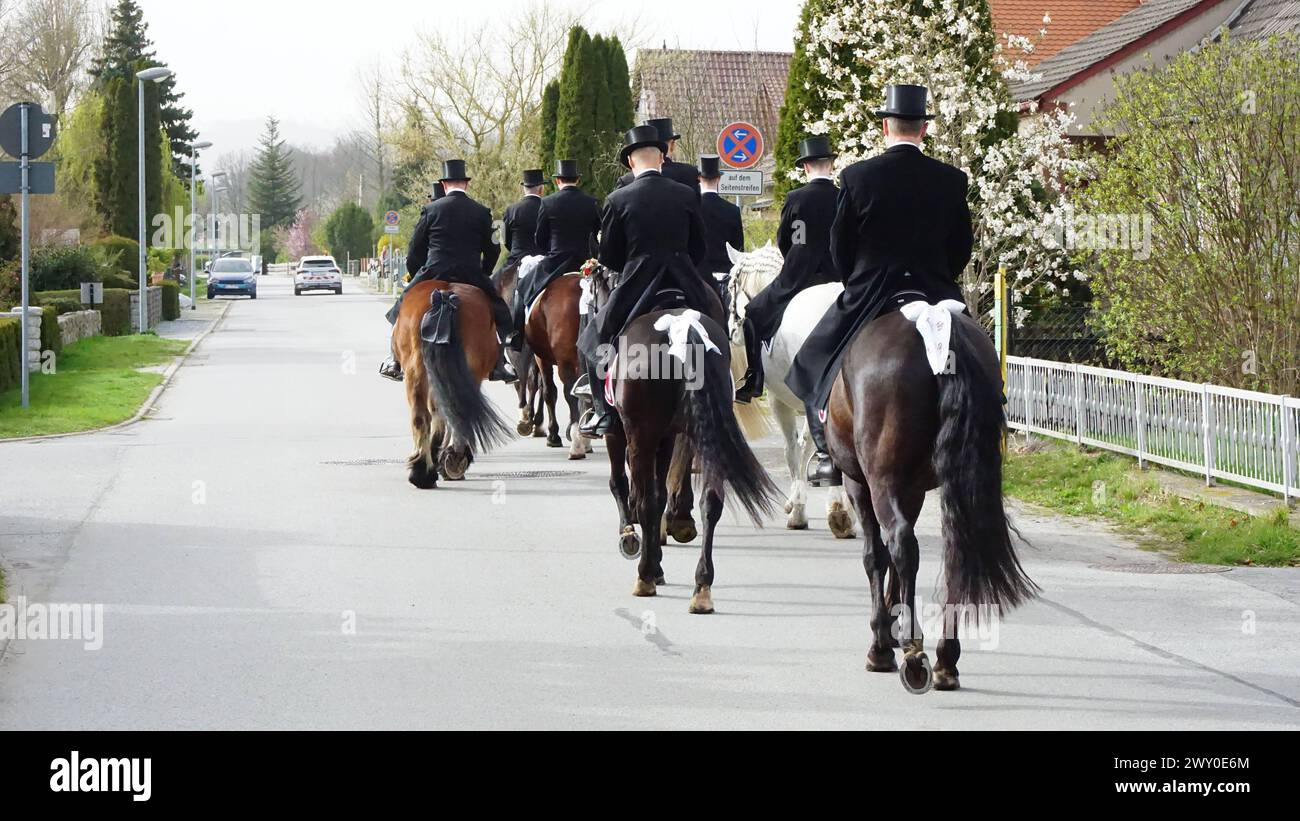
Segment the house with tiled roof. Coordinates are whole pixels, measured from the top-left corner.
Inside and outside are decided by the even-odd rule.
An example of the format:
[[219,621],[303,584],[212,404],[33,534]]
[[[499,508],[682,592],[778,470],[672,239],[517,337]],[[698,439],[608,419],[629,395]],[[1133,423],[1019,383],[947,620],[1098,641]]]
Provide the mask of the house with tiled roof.
[[1140,6],[1143,0],[989,0],[994,26],[1000,40],[1005,43],[1005,35],[1013,35],[1027,38],[1035,44],[1033,52],[1023,58],[1032,66],[1050,58],[1068,46],[1082,39]]
[[[1033,66],[1038,78],[1014,86],[1011,93],[1024,104],[1035,104],[1040,109],[1070,105],[1077,119],[1072,135],[1084,139],[1100,139],[1093,125],[1097,114],[1113,96],[1117,77],[1152,66],[1159,68],[1179,54],[1202,43],[1226,35],[1234,38],[1255,39],[1300,29],[1300,0],[1144,0],[1137,7]],[[1036,0],[1045,6],[1052,0]]]
[[781,107],[784,101],[792,52],[688,50],[687,49],[641,49],[637,54],[631,78],[638,121],[670,116],[682,137],[676,159],[694,163],[700,155],[717,153],[717,138],[725,126],[736,121],[748,122],[758,127],[767,139],[766,158],[760,167],[769,186],[773,183],[775,168],[773,150]]

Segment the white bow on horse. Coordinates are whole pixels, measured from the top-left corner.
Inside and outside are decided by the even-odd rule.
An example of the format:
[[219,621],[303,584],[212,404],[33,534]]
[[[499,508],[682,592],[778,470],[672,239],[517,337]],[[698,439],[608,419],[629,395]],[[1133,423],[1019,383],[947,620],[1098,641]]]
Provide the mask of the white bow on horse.
[[[784,314],[780,328],[770,345],[763,347],[770,409],[785,439],[787,464],[791,479],[791,488],[786,507],[789,530],[808,529],[806,468],[815,451],[807,428],[805,405],[786,386],[785,381],[795,357],[811,333],[844,289],[841,284],[827,284],[806,289],[792,301]],[[743,253],[729,246],[728,253],[733,265],[729,305],[733,354],[733,374],[739,382],[747,369],[742,324],[746,305],[780,275],[784,261],[779,249],[770,243],[751,253]],[[845,498],[842,488],[831,488],[826,513],[833,535],[841,539],[855,538],[855,517]],[[763,430],[747,423],[744,427],[750,438],[761,437]],[[746,406],[737,406],[743,423]],[[755,402],[750,408],[763,407]]]

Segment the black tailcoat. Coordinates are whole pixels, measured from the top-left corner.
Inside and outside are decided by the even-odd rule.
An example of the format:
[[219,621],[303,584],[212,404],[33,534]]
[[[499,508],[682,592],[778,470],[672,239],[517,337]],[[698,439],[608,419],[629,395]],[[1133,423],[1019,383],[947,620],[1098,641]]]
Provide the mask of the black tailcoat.
[[945,300],[963,301],[960,278],[971,257],[974,239],[968,200],[969,180],[962,171],[925,155],[913,145],[896,145],[875,158],[855,164],[843,172],[838,212],[832,232],[832,247],[836,263],[845,274],[846,293],[832,307],[798,355],[786,382],[794,393],[818,408],[827,405],[845,352],[862,329],[884,311],[896,309],[922,296],[932,304]]
[[[435,280],[473,285],[484,291],[491,299],[498,328],[504,336],[511,327],[510,309],[497,293],[490,277],[501,250],[494,240],[492,215],[489,210],[469,197],[465,192],[457,190],[426,207],[412,237],[407,256],[407,269],[413,278],[408,288],[424,281]],[[401,297],[387,316],[394,325],[401,305]]]
[[600,206],[597,200],[576,187],[567,187],[541,200],[535,232],[535,243],[538,253],[547,257],[531,277],[523,282],[520,292],[520,302],[526,307],[557,277],[579,272],[584,264],[598,253],[597,236],[601,226]]
[[685,293],[688,306],[723,323],[724,315],[719,297],[700,271],[706,252],[703,221],[696,196],[683,186],[652,170],[625,187],[610,194],[604,206],[599,261],[609,269],[623,273],[619,284],[594,322],[588,324],[579,341],[579,350],[593,362],[600,346],[611,342],[632,320],[652,309],[659,290],[676,287]]
[[[701,197],[699,185],[699,171],[695,166],[685,163],[679,163],[665,157],[660,173],[665,177],[688,187],[693,191],[697,200]],[[616,185],[616,190],[626,187],[632,183],[635,178],[633,173],[629,172],[619,179]]]
[[742,253],[745,249],[745,241],[741,209],[714,192],[707,192],[702,195],[702,211],[706,232],[707,253],[703,271],[707,274],[729,273],[733,268],[727,249],[728,244]]
[[504,242],[508,255],[498,270],[502,270],[518,263],[527,257],[539,255],[536,240],[536,229],[539,211],[541,207],[542,199],[536,196],[528,196],[507,208],[504,215]]
[[789,303],[804,289],[842,280],[831,252],[831,230],[835,219],[839,194],[834,183],[828,179],[816,179],[788,194],[783,209],[778,235],[778,246],[784,258],[783,268],[776,280],[750,302],[746,311],[746,318],[753,322],[759,339],[767,341],[776,335]]

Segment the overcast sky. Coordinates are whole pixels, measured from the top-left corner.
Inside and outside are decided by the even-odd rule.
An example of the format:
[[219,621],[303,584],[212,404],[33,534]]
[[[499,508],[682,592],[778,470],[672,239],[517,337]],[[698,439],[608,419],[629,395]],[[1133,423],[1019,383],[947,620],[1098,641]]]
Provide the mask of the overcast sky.
[[[458,22],[477,25],[527,6],[530,0],[423,0],[360,2],[356,0],[231,0],[199,5],[168,0],[139,0],[160,58],[175,70],[202,139],[214,140],[216,154],[255,146],[266,115],[278,116],[290,142],[324,147],[358,126],[357,69],[381,59],[393,67],[417,30]],[[685,48],[791,50],[800,0],[658,0],[651,6],[617,0],[594,0],[586,3],[557,1],[552,4],[572,9],[586,8],[585,23],[594,33],[635,19],[647,43]]]

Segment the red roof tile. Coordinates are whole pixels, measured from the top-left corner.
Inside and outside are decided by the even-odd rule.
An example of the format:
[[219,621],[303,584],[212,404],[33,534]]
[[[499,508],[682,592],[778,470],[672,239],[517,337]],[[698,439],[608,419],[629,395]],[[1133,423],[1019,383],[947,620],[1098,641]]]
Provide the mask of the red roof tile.
[[[1140,6],[1142,0],[990,0],[995,28],[999,33],[1026,36],[1037,43],[1040,29],[1047,29],[1047,35],[1036,47],[1028,62],[1032,65],[1039,63]],[[1044,16],[1050,16],[1051,24],[1043,24]]]

